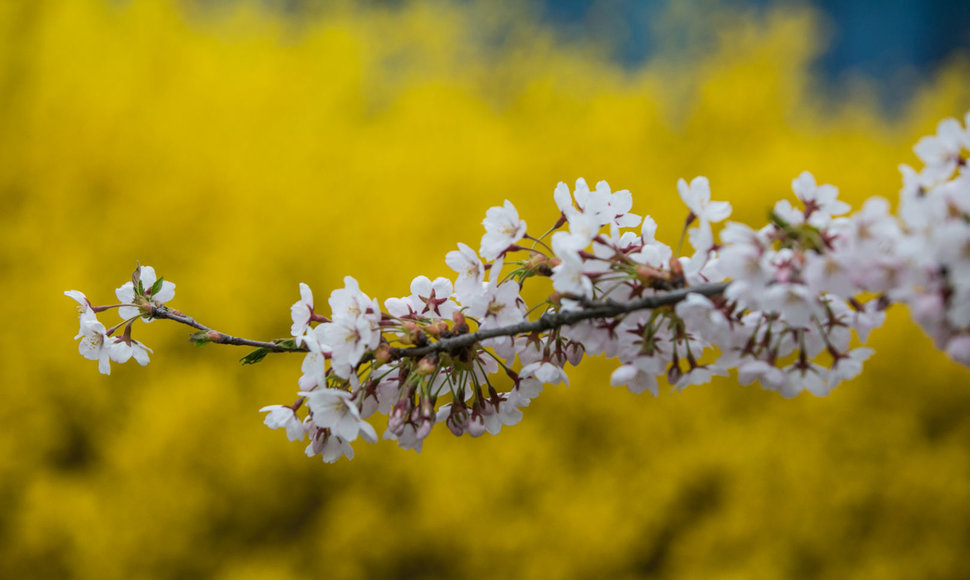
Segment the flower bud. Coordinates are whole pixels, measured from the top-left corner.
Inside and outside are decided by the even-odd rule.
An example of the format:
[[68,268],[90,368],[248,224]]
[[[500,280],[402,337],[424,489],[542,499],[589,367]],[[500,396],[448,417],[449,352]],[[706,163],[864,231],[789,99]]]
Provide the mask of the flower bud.
[[453,324],[452,332],[457,335],[458,334],[465,334],[469,332],[469,327],[465,318],[464,314],[460,311],[455,311],[452,316]]
[[410,414],[410,403],[409,399],[405,398],[397,402],[390,413],[388,420],[388,429],[396,436],[400,436],[403,432],[408,418]]
[[677,256],[672,256],[669,262],[669,267],[672,275],[676,278],[682,278],[684,274],[683,266],[680,260]]
[[480,414],[476,411],[473,412],[467,423],[467,432],[473,437],[479,437],[484,433],[485,429],[484,421]]
[[456,436],[461,436],[467,431],[468,417],[467,409],[463,406],[456,405],[452,407],[451,411],[446,420],[446,425],[451,432]]
[[429,355],[422,358],[418,363],[415,373],[423,376],[427,376],[433,373],[437,367],[437,363],[434,356]]
[[654,268],[644,265],[639,265],[636,269],[636,277],[643,283],[649,285],[657,281],[665,280],[665,275]]
[[561,307],[561,297],[562,299],[561,293],[557,292],[553,292],[553,293],[549,295],[548,300],[549,302],[558,308]]
[[675,385],[680,380],[683,375],[683,372],[676,361],[671,363],[667,373],[667,380],[671,385]]
[[404,333],[403,341],[408,344],[419,346],[427,345],[427,337],[425,333],[417,324],[412,321],[407,321],[401,326]]
[[385,364],[391,361],[393,358],[390,351],[390,346],[386,343],[381,343],[378,347],[374,352],[374,357],[375,361],[379,364]]
[[424,331],[432,336],[436,339],[440,339],[443,332],[447,330],[447,324],[443,321],[439,321],[432,324],[425,326]]
[[415,438],[419,440],[426,438],[430,434],[433,424],[429,422],[425,421],[417,424],[415,434]]

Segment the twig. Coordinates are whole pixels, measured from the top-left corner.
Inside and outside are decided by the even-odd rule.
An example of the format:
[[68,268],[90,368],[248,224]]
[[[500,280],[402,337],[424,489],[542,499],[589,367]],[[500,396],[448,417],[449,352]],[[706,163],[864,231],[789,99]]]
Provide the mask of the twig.
[[157,319],[167,319],[187,325],[200,330],[205,341],[221,344],[248,346],[265,349],[272,352],[307,352],[308,350],[305,346],[291,347],[273,342],[261,341],[232,336],[210,328],[185,315],[178,311],[170,309],[164,306],[153,306],[151,310],[151,317]]

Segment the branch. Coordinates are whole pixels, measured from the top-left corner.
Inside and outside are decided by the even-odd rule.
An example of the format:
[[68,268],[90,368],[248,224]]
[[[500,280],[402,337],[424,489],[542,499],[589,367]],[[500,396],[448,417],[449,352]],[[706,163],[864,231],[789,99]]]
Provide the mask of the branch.
[[692,293],[708,296],[722,293],[727,288],[728,283],[718,283],[704,284],[643,298],[627,303],[606,302],[586,309],[544,314],[539,320],[524,322],[504,327],[492,328],[441,340],[432,344],[420,347],[394,348],[390,349],[391,355],[396,358],[409,357],[419,357],[429,354],[443,352],[452,352],[472,345],[486,339],[502,336],[511,336],[526,333],[539,332],[573,324],[585,320],[600,318],[609,318],[634,311],[654,308],[679,302]]
[[268,342],[236,337],[210,328],[179,312],[160,305],[151,305],[150,310],[150,316],[155,319],[167,319],[187,325],[202,331],[193,336],[193,340],[223,344],[254,347],[264,349],[271,352],[308,352],[306,346],[292,347],[274,341]]
[[[728,282],[703,284],[639,299],[628,303],[604,302],[579,310],[543,314],[539,319],[502,327],[491,328],[443,339],[429,345],[418,347],[396,347],[388,350],[394,359],[420,357],[433,353],[454,352],[490,338],[543,331],[571,325],[584,320],[613,317],[638,310],[651,309],[679,302],[692,293],[708,296],[722,293],[728,286]],[[275,341],[261,341],[232,336],[210,328],[179,312],[163,306],[151,306],[151,318],[166,319],[190,326],[200,331],[198,340],[222,344],[256,347],[271,352],[308,352],[306,345],[291,346]]]

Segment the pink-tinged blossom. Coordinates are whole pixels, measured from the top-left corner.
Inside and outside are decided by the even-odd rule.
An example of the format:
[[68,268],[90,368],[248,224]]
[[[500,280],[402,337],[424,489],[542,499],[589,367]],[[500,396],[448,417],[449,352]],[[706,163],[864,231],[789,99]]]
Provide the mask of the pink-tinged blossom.
[[787,381],[787,377],[785,373],[775,365],[761,360],[751,359],[746,359],[738,365],[738,382],[742,385],[748,385],[757,380],[767,390],[780,391]]
[[153,352],[149,347],[133,339],[128,339],[130,344],[121,339],[115,339],[114,347],[116,351],[111,359],[122,364],[132,358],[141,366],[146,366],[149,362],[149,354]]
[[564,370],[560,367],[547,361],[541,361],[532,363],[525,366],[519,373],[520,378],[528,378],[533,377],[545,384],[553,384],[564,383],[569,386],[569,380]]
[[519,423],[523,416],[522,412],[516,404],[508,399],[504,395],[498,395],[498,400],[492,399],[486,400],[483,405],[473,408],[465,428],[472,436],[476,437],[486,431],[493,436],[499,434],[503,426],[511,426]]
[[308,285],[300,282],[299,286],[301,299],[291,306],[291,335],[295,337],[295,341],[297,345],[301,345],[303,335],[308,331],[314,305],[312,292]]
[[75,300],[78,304],[78,312],[82,314],[91,310],[91,306],[90,302],[82,292],[74,290],[64,291],[65,295]]
[[658,396],[658,384],[657,375],[646,372],[634,364],[624,364],[617,368],[611,375],[611,386],[616,386],[625,385],[633,394],[641,394],[645,391],[651,392],[654,396]]
[[483,293],[473,297],[465,304],[468,315],[479,320],[481,328],[491,328],[518,323],[525,319],[524,303],[519,294],[519,283],[513,280],[509,280],[499,283],[503,262],[501,258],[492,264],[489,282],[485,286]]
[[341,289],[336,289],[332,291],[328,301],[332,312],[332,318],[335,320],[344,318],[349,319],[364,318],[376,324],[380,321],[381,315],[378,302],[360,291],[358,283],[353,277],[348,276],[344,278],[345,287]]
[[508,396],[509,401],[518,407],[525,407],[543,391],[543,382],[537,378],[531,377],[521,378]]
[[489,303],[482,322],[481,328],[505,326],[523,321],[525,317],[524,303],[520,297],[518,283],[513,280],[509,280],[499,285]]
[[400,397],[400,381],[395,377],[385,377],[375,385],[367,389],[362,400],[360,413],[361,417],[365,419],[377,412],[385,415],[389,414]]
[[844,381],[853,379],[861,373],[864,362],[874,353],[873,348],[855,348],[844,355],[839,356],[833,363],[827,374],[828,385],[830,390],[839,384]]
[[886,311],[880,307],[878,300],[871,300],[862,305],[862,310],[853,310],[851,317],[851,325],[862,342],[866,342],[871,331],[882,326],[886,319]]
[[302,375],[298,380],[299,387],[304,390],[311,390],[318,386],[326,386],[327,357],[330,353],[330,348],[321,342],[320,338],[323,332],[319,326],[303,335],[303,341],[308,349],[301,366]]
[[452,285],[449,279],[440,277],[432,281],[425,276],[419,276],[413,279],[410,287],[412,294],[408,297],[401,299],[389,299],[384,302],[389,314],[399,317],[443,318],[448,320],[458,309],[458,305],[450,299],[452,295]]
[[970,214],[970,172],[964,170],[951,180],[943,184],[937,189],[939,196],[946,200],[946,204],[950,207],[964,214]]
[[715,365],[698,365],[690,369],[679,378],[674,386],[676,390],[681,390],[689,386],[709,383],[714,376],[728,376],[727,371]]
[[691,293],[684,299],[676,304],[675,311],[684,323],[686,328],[690,332],[713,342],[720,342],[726,338],[730,330],[729,323],[721,311],[717,309],[712,301],[705,296]]
[[284,428],[286,432],[287,438],[291,441],[299,441],[303,440],[305,433],[305,428],[302,422],[296,415],[291,407],[279,405],[272,405],[261,408],[259,412],[267,412],[264,422],[265,425],[272,429]]
[[559,184],[554,193],[554,199],[561,212],[568,218],[577,214],[582,214],[593,221],[599,226],[609,222],[610,191],[608,185],[601,188],[600,184],[605,185],[605,182],[600,182],[595,190],[590,190],[584,178],[577,178],[573,194],[576,202],[576,208],[572,203],[567,186],[563,183]]
[[449,430],[456,436],[461,436],[467,432],[470,415],[467,408],[463,405],[455,405],[452,403],[447,403],[438,408],[436,415],[436,423],[444,423]]
[[[162,304],[174,298],[175,290],[175,284],[166,280],[162,281],[157,291],[153,294],[151,292],[157,281],[155,270],[150,266],[140,266],[138,271],[140,282],[146,298],[156,304]],[[129,281],[116,289],[115,293],[120,302],[124,304],[134,304],[136,297],[136,289],[133,282]],[[125,320],[136,317],[141,313],[137,306],[125,306],[118,309],[120,317]],[[147,316],[141,316],[145,322],[152,322],[151,318]]]
[[561,213],[564,214],[568,211],[574,210],[572,195],[569,190],[569,187],[563,182],[559,182],[554,190],[554,200]]
[[848,204],[837,199],[838,189],[830,184],[817,185],[814,176],[806,170],[792,181],[792,187],[793,191],[806,208],[805,212],[809,214],[809,223],[816,226],[822,226],[828,223],[832,216],[841,215],[847,212],[852,208]]
[[805,285],[792,283],[779,283],[769,286],[765,293],[763,305],[766,310],[779,313],[790,326],[805,328],[812,325],[812,318],[817,310],[816,298]]
[[849,298],[860,291],[853,281],[857,273],[854,263],[849,261],[848,257],[837,253],[829,252],[822,254],[814,252],[808,252],[804,257],[804,265],[802,273],[809,292],[816,295],[827,292],[843,298]]
[[395,432],[388,428],[383,434],[383,439],[396,441],[401,448],[413,450],[420,453],[425,438],[427,434],[422,434],[419,430],[418,426],[410,422],[403,424],[399,432]]
[[321,324],[315,328],[320,343],[330,348],[332,370],[344,379],[348,378],[357,364],[367,351],[375,349],[379,344],[381,335],[379,326],[381,314],[377,301],[371,299],[360,291],[356,280],[348,276],[345,280],[345,288],[334,290],[331,294],[329,301],[332,309],[332,322]]
[[751,308],[760,308],[764,293],[764,288],[773,278],[773,270],[770,263],[771,254],[767,250],[765,241],[760,233],[753,230],[745,225],[730,221],[720,233],[722,246],[718,253],[718,267],[721,273],[733,281],[724,293],[730,301],[738,301],[741,305]]
[[481,436],[486,430],[486,424],[483,415],[481,411],[473,411],[469,416],[464,426],[466,432],[473,438]]
[[672,249],[665,244],[655,241],[649,241],[644,243],[642,247],[635,252],[631,253],[628,257],[636,263],[646,265],[658,269],[665,268],[669,263],[672,256]]
[[310,437],[310,442],[304,451],[309,458],[316,455],[321,455],[323,462],[330,464],[345,456],[351,461],[354,456],[353,449],[347,441],[317,426],[311,422],[309,416],[304,422],[305,428]]
[[794,366],[788,368],[786,374],[786,382],[780,387],[779,392],[784,398],[793,398],[803,391],[808,391],[817,396],[826,396],[830,391],[827,380],[827,369],[815,363],[808,363],[805,368]]
[[526,233],[526,222],[520,220],[516,209],[510,201],[506,200],[503,206],[489,208],[486,213],[486,218],[482,222],[486,230],[481,241],[480,255],[486,260],[495,260],[510,246],[522,239]]
[[[609,204],[608,193],[598,188],[591,191],[584,178],[578,178],[575,183],[573,195],[578,211],[593,216],[604,213]],[[555,193],[554,196],[561,211],[568,214],[572,207],[571,203],[565,204],[561,203],[563,198],[561,194],[561,190],[557,189],[558,198]]]
[[703,222],[716,223],[730,217],[731,207],[728,202],[711,201],[711,194],[709,182],[706,177],[700,176],[693,179],[689,184],[683,179],[678,180],[677,187],[681,198],[698,220]]
[[477,253],[471,247],[459,242],[458,249],[447,253],[445,260],[447,265],[458,274],[454,286],[454,293],[458,300],[463,303],[470,297],[478,295],[483,291],[482,287],[485,279],[485,267]]
[[961,149],[970,147],[970,134],[963,128],[958,120],[949,117],[939,122],[936,135],[926,136],[919,140],[913,149],[916,154],[925,165],[923,172],[931,182],[949,179],[956,168],[960,158]]
[[[630,191],[626,190],[620,190],[613,193],[610,199],[610,223],[620,228],[629,227],[636,227],[641,224],[642,217],[636,214],[630,213],[633,205],[632,195]],[[606,185],[604,180],[603,184]]]
[[947,321],[953,328],[963,328],[970,327],[970,287],[964,286],[956,289],[950,299],[950,305],[947,311]]
[[772,210],[773,215],[775,219],[779,219],[786,224],[793,226],[801,225],[804,221],[804,212],[793,205],[789,199],[781,199],[776,202]]
[[346,440],[334,435],[330,435],[325,440],[319,453],[324,463],[334,463],[342,457],[346,456],[348,460],[352,460],[354,455],[352,447]]
[[74,338],[79,340],[79,353],[88,360],[97,360],[99,372],[106,375],[110,374],[110,361],[122,362],[131,356],[129,347],[117,339],[110,337],[106,333],[106,329],[102,323],[98,321],[93,311],[89,310],[81,314],[79,332]]
[[[597,234],[598,226],[594,227],[589,219],[581,214],[576,214],[576,220],[570,222],[570,232],[557,232],[552,236],[551,243],[554,254],[561,262],[553,268],[552,280],[554,288],[559,292],[581,295],[590,299],[593,295],[593,285],[591,277],[609,270],[611,264],[605,259],[586,259],[579,253],[586,249]],[[597,256],[612,258],[616,251],[614,247],[597,243],[594,247]],[[615,245],[622,243],[618,240],[612,240]],[[632,241],[631,235],[627,240]]]
[[584,270],[584,263],[580,257],[564,254],[560,259],[560,263],[553,268],[552,281],[555,290],[562,293],[579,295],[589,298],[593,297],[593,284],[591,279]]
[[63,293],[78,302],[78,308],[80,315],[80,332],[74,339],[85,337],[79,345],[79,349],[82,355],[92,360],[99,360],[99,370],[104,374],[110,374],[110,360],[123,364],[133,357],[139,365],[144,366],[149,363],[149,354],[153,352],[149,347],[129,337],[124,340],[107,336],[105,327],[98,321],[95,313],[89,301],[84,294],[78,291],[72,290]]
[[966,366],[970,366],[970,335],[966,334],[961,334],[948,341],[945,350],[946,354],[954,361]]
[[502,420],[497,411],[496,407],[491,404],[487,404],[473,409],[470,420],[469,430],[473,437],[481,434],[481,431],[476,435],[477,430],[477,425],[480,421],[482,429],[492,435],[496,435],[500,432],[503,425]]
[[720,222],[730,216],[732,207],[728,202],[711,201],[711,194],[709,182],[705,176],[693,178],[689,185],[684,179],[679,179],[677,185],[678,192],[682,200],[698,221],[698,227],[693,229],[689,232],[691,244],[698,250],[706,250],[712,245],[713,241],[710,224]]
[[636,227],[640,222],[640,216],[628,212],[632,209],[632,196],[628,190],[622,190],[612,193],[607,181],[601,181],[596,184],[596,189],[591,192],[584,178],[579,178],[576,182],[574,193],[577,209],[573,207],[572,198],[566,185],[560,181],[554,193],[554,198],[559,209],[571,221],[576,214],[582,214],[593,220],[598,230],[600,226],[611,224],[620,227]]
[[312,413],[312,422],[321,429],[329,429],[331,433],[349,442],[355,440],[359,433],[366,441],[373,442],[377,441],[377,435],[372,425],[360,417],[359,411],[353,400],[354,394],[342,390],[326,388],[319,388],[310,392],[299,392],[301,396],[307,397],[307,402]]

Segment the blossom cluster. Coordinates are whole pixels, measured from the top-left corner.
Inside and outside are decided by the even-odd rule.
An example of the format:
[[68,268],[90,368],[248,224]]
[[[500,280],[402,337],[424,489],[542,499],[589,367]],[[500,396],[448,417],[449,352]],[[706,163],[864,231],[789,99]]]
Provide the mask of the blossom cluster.
[[[296,403],[263,407],[266,426],[284,429],[290,441],[310,440],[305,452],[329,462],[353,455],[353,441],[379,439],[372,416],[387,416],[382,437],[419,451],[435,425],[442,424],[456,436],[492,434],[517,423],[544,386],[570,382],[565,368],[579,364],[586,354],[602,354],[618,361],[610,383],[657,395],[662,380],[677,390],[735,372],[741,385],[755,382],[788,398],[805,391],[821,397],[860,372],[873,350],[862,346],[892,303],[907,303],[915,319],[954,360],[970,366],[970,172],[967,168],[970,113],[963,125],[951,118],[940,123],[937,134],[920,140],[914,150],[925,165],[920,172],[905,166],[898,215],[884,198],[871,198],[857,212],[838,198],[838,190],[804,172],[792,181],[793,198],[776,202],[768,223],[758,229],[728,220],[733,209],[727,202],[713,201],[708,179],[679,180],[676,189],[688,212],[676,249],[658,241],[656,220],[633,213],[633,198],[628,190],[613,191],[604,180],[591,188],[584,179],[557,185],[552,195],[559,214],[546,233],[535,238],[510,201],[487,210],[478,250],[461,243],[444,257],[454,279],[415,277],[407,295],[379,301],[366,295],[352,276],[328,296],[329,309],[319,310],[310,287],[300,283],[300,299],[291,306],[291,337],[265,343],[229,337],[163,306],[174,297],[174,286],[143,266],[116,293],[121,304],[94,307],[79,291],[66,292],[80,304],[80,352],[108,373],[110,361],[147,363],[150,350],[130,337],[133,321],[167,317],[200,329],[192,340],[258,346],[249,363],[272,351],[304,351]],[[525,284],[549,277],[554,292],[539,304],[528,305],[521,294]],[[96,313],[117,306],[123,322],[108,330],[97,320]]]
[[956,119],[946,119],[939,123],[936,135],[923,137],[913,149],[925,166],[918,172],[904,164],[900,167],[904,183],[900,196],[900,236],[886,229],[877,232],[887,253],[882,259],[893,277],[885,282],[895,299],[908,304],[913,317],[933,339],[937,347],[946,351],[952,359],[970,366],[970,170],[966,164],[970,147],[970,113],[967,113],[963,127]]
[[[142,366],[148,365],[151,349],[131,337],[132,325],[138,318],[151,323],[150,306],[159,306],[174,298],[175,284],[158,277],[152,267],[138,265],[131,279],[115,290],[119,304],[94,307],[82,292],[75,290],[64,291],[64,294],[78,302],[78,311],[80,315],[80,330],[74,339],[79,339],[79,354],[90,360],[97,360],[101,374],[110,374],[110,361],[123,363],[133,358]],[[117,307],[122,322],[109,329],[97,319],[97,313]],[[124,328],[121,336],[113,336],[120,328]]]

